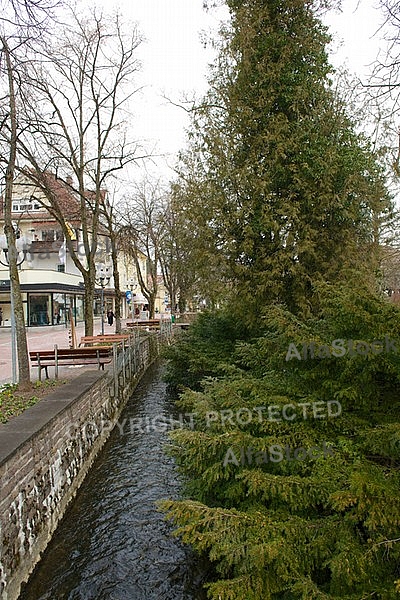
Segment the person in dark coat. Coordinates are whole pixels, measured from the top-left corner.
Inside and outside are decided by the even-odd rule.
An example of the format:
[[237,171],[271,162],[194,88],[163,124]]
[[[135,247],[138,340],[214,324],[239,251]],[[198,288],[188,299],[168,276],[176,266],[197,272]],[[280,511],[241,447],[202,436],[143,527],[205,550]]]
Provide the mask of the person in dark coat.
[[113,325],[114,315],[113,311],[110,308],[107,313],[108,324],[111,326]]

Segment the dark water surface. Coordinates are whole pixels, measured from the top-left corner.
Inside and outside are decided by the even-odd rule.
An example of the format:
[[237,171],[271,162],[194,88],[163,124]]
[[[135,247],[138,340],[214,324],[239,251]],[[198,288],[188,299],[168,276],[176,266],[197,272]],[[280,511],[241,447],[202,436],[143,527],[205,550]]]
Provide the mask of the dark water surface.
[[[171,526],[156,509],[155,502],[163,498],[178,498],[181,483],[172,459],[165,455],[164,448],[169,435],[160,428],[148,427],[141,433],[138,419],[172,415],[174,409],[166,394],[166,386],[162,381],[162,367],[158,365],[151,368],[137,389],[120,418],[120,423],[127,419],[122,433],[115,428],[59,527],[41,562],[20,597],[21,600],[199,600],[206,597],[201,589],[202,570],[189,550],[181,545],[177,539],[171,537]],[[135,425],[130,427],[130,418]]]

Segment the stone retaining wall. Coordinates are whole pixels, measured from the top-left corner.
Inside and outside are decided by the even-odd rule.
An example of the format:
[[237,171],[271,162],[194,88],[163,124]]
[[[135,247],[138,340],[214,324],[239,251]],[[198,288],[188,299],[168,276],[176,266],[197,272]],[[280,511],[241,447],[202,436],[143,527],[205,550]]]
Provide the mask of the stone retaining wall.
[[126,402],[143,373],[155,358],[159,344],[149,339],[138,346],[139,353],[132,353],[132,364],[127,364],[121,377],[121,370],[115,370],[117,360],[109,371],[88,371],[58,389],[19,416],[0,426],[0,595],[2,600],[16,600],[20,593],[21,585],[26,582],[50,540],[68,505],[74,496],[111,431],[110,423],[115,424]]

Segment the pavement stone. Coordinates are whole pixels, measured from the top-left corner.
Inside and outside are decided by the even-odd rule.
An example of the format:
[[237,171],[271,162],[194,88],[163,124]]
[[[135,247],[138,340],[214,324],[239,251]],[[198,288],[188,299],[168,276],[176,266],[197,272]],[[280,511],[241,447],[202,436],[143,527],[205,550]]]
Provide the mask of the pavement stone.
[[[27,331],[28,351],[41,350],[53,350],[55,343],[60,348],[69,348],[69,329],[62,325],[56,325],[53,326],[27,327]],[[0,385],[12,382],[11,337],[11,328],[2,326],[0,329]],[[73,365],[69,366],[59,367],[59,379],[68,379],[73,378],[88,370],[97,369],[96,365]],[[84,322],[76,324],[76,334],[78,345],[81,337],[84,335]],[[113,325],[109,326],[107,322],[104,323],[104,333],[115,333],[115,320]],[[94,326],[94,335],[101,334],[101,322],[96,318]],[[38,369],[31,366],[31,377],[32,381],[38,380]],[[50,378],[54,378],[54,368],[49,367],[49,374]],[[124,320],[121,325],[124,326],[125,322]]]

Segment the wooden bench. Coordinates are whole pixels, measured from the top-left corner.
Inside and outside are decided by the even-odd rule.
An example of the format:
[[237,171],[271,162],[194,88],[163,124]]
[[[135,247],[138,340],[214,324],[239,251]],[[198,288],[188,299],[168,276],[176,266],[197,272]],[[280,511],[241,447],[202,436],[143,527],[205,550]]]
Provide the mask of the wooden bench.
[[174,326],[185,330],[188,330],[190,326],[190,323],[184,323],[176,322],[175,321]]
[[160,326],[160,320],[158,319],[150,319],[148,320],[131,322],[127,322],[126,325],[129,328],[133,328],[137,327],[140,328],[144,327],[155,328],[159,328]]
[[91,347],[94,345],[103,345],[103,346],[107,345],[111,346],[114,343],[119,343],[124,341],[128,339],[132,334],[127,333],[125,334],[110,334],[91,336],[85,336],[81,337],[81,340],[79,346],[87,346]]
[[29,354],[32,366],[38,366],[39,381],[41,381],[41,372],[43,368],[46,373],[46,377],[48,380],[48,366],[55,366],[55,378],[58,378],[58,366],[74,365],[97,364],[99,369],[102,368],[104,371],[104,365],[111,362],[113,355],[113,350],[109,347],[83,348],[71,349],[59,349],[56,345],[53,350],[30,351]]

